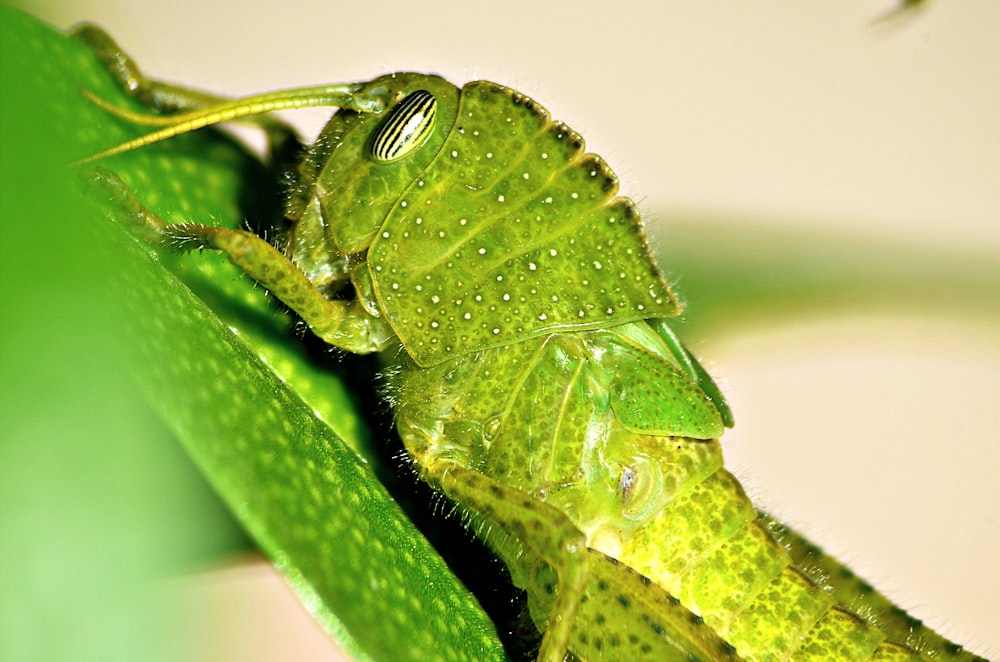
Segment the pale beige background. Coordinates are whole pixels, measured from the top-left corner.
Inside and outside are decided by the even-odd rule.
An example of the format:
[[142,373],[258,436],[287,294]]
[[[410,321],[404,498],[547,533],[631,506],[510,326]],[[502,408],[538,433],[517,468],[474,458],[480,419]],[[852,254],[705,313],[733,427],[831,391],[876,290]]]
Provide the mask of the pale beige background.
[[[62,27],[87,18],[105,25],[152,74],[232,95],[303,84],[361,79],[402,68],[438,72],[459,83],[478,77],[500,81],[530,94],[579,131],[622,177],[624,190],[639,200],[648,219],[689,210],[799,224],[815,223],[859,234],[944,246],[971,246],[1000,263],[1000,4],[993,0],[941,0],[915,20],[874,29],[869,20],[891,7],[890,0],[737,3],[703,2],[408,2],[223,3],[187,2],[36,2],[33,12]],[[806,321],[782,328],[764,328],[697,347],[724,381],[737,412],[738,428],[726,438],[727,457],[757,499],[818,539],[920,617],[979,651],[1000,654],[1000,536],[1000,436],[995,428],[1000,404],[1000,328],[995,318],[969,321],[868,317]],[[287,659],[288,649],[252,645],[255,637],[272,637],[253,625],[240,634],[261,659]],[[319,127],[324,111],[305,111],[297,116],[307,127]],[[214,618],[242,621],[229,610],[206,610]],[[670,228],[653,226],[660,242],[668,242]]]

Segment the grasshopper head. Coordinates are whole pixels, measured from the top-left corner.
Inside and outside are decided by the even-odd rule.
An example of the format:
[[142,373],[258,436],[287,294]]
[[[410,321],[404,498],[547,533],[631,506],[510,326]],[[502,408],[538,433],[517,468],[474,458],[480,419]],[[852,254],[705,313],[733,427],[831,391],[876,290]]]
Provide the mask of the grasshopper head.
[[334,249],[341,254],[357,253],[366,249],[391,209],[405,190],[416,182],[438,153],[455,121],[459,96],[458,88],[437,76],[412,73],[396,73],[383,76],[363,85],[357,95],[382,99],[386,107],[380,112],[360,112],[342,109],[333,115],[320,134],[300,169],[299,187],[290,199],[288,215],[291,220],[307,224],[322,223]]

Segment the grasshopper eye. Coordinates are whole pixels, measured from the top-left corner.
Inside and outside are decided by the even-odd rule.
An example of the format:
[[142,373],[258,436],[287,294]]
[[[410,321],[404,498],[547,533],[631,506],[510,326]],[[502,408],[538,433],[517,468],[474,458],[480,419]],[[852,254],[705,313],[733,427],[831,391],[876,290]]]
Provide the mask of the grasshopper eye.
[[376,161],[386,163],[400,159],[422,144],[430,134],[436,116],[437,102],[432,94],[424,90],[419,90],[409,94],[399,103],[391,109],[373,136],[371,147],[371,156]]

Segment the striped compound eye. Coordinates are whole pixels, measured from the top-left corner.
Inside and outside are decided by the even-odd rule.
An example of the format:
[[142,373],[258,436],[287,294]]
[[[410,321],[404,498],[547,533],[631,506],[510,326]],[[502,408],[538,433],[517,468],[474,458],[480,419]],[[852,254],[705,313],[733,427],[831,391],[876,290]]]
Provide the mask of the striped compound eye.
[[437,102],[432,94],[424,90],[419,90],[409,94],[399,103],[391,109],[375,133],[371,145],[371,155],[375,161],[386,163],[400,159],[422,144],[430,134],[436,116]]

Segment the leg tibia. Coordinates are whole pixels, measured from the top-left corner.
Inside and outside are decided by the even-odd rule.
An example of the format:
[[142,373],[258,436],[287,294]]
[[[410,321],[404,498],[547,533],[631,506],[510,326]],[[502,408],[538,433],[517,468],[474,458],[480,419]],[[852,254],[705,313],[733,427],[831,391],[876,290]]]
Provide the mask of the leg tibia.
[[635,660],[711,660],[720,661],[740,659],[735,650],[701,619],[659,586],[625,565],[595,550],[588,550],[592,558],[588,566],[590,572],[569,649],[582,659]]
[[[474,515],[479,532],[502,557],[516,583],[527,591],[532,618],[544,635],[539,660],[560,660],[568,650],[581,660],[645,659],[660,660],[690,659],[716,660],[735,659],[734,649],[661,586],[589,546],[586,536],[567,514],[584,505],[576,496],[567,499],[560,490],[571,483],[559,472],[551,481],[522,477],[514,467],[515,462],[552,466],[546,449],[539,449],[530,458],[481,464],[483,442],[494,444],[490,452],[497,451],[501,443],[528,450],[531,441],[536,448],[555,439],[567,448],[577,437],[549,435],[541,413],[553,407],[545,392],[520,384],[520,375],[512,387],[489,372],[468,367],[488,364],[488,360],[471,357],[408,375],[404,370],[395,381],[401,400],[396,409],[397,428],[426,481]],[[516,432],[508,438],[489,433],[491,416],[505,407],[525,409],[520,429],[534,435],[520,443]],[[697,443],[699,449],[681,457],[698,483],[722,464],[715,445]],[[594,490],[585,498],[603,499],[606,494],[616,501],[607,509],[622,508],[618,481],[608,491]],[[510,388],[523,389],[534,406],[529,409],[515,393],[502,399],[491,390],[506,394]],[[565,413],[566,390],[560,390],[553,402]],[[557,414],[568,430],[580,431],[567,414]],[[439,383],[443,392],[463,393],[462,397],[433,395]],[[659,535],[648,544],[654,548],[669,542]],[[609,463],[628,452],[616,450],[606,458]],[[497,398],[480,409],[477,398]],[[496,474],[486,475],[475,469],[481,466]],[[750,505],[742,523],[754,516]],[[586,421],[602,420],[588,411]],[[470,385],[488,383],[480,392]],[[522,359],[503,358],[523,366]],[[714,500],[707,510],[716,511]]]
[[707,625],[657,585],[614,559],[587,547],[584,536],[562,512],[516,488],[510,487],[467,467],[439,460],[425,467],[427,479],[450,498],[517,539],[526,553],[514,563],[533,566],[524,573],[531,576],[528,588],[533,608],[548,615],[538,660],[561,662],[569,651],[581,659],[737,659],[736,652]]
[[208,247],[224,252],[231,262],[264,287],[301,317],[316,335],[333,345],[354,353],[371,353],[385,348],[391,338],[391,332],[385,324],[369,315],[357,301],[329,299],[309,281],[302,272],[289,258],[258,236],[250,232],[202,225],[180,224],[165,226],[163,234],[169,238],[171,245],[180,250]]
[[224,98],[200,91],[181,87],[148,78],[143,74],[133,59],[123,51],[114,39],[101,28],[92,24],[80,24],[73,29],[72,36],[89,47],[96,55],[124,92],[152,110],[169,112],[185,109],[193,109],[220,102]]
[[584,536],[563,513],[518,489],[498,482],[482,473],[448,461],[436,461],[425,467],[427,481],[436,486],[451,499],[514,537],[524,549],[553,569],[558,576],[558,587],[543,638],[538,660],[546,662],[563,662],[586,580],[588,556]]
[[[144,75],[132,57],[127,54],[108,33],[96,25],[85,23],[75,27],[72,31],[72,36],[92,50],[119,86],[126,94],[157,113],[171,113],[201,109],[228,101],[226,97],[149,78]],[[288,124],[272,116],[264,115],[244,119],[260,126],[267,134],[269,155],[273,162],[281,162],[300,151],[302,146],[295,130]]]
[[180,251],[209,248],[224,252],[232,263],[264,287],[300,316],[319,337],[333,345],[354,353],[368,353],[385,349],[393,336],[386,322],[369,314],[358,301],[328,299],[287,256],[255,234],[246,231],[196,224],[168,224],[141,205],[121,179],[109,171],[102,169],[83,171],[86,178],[108,195],[114,220],[124,224],[146,241]]

